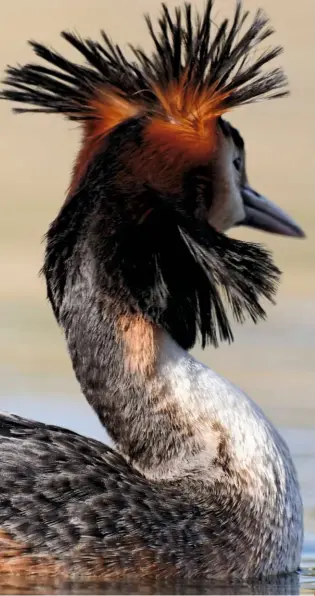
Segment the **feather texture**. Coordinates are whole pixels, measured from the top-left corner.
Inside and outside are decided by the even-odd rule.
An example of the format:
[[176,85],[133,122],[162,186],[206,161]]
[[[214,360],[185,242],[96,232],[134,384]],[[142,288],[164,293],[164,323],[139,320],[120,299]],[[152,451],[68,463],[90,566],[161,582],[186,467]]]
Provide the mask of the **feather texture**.
[[[156,30],[148,15],[146,20],[154,48],[150,56],[143,49],[131,46],[135,58],[131,62],[124,55],[120,47],[112,42],[106,33],[102,31],[102,42],[83,39],[74,33],[62,32],[61,36],[85,58],[85,64],[76,64],[42,44],[32,41],[30,43],[36,55],[50,65],[27,64],[20,67],[8,67],[2,98],[34,106],[30,108],[16,108],[17,112],[31,111],[63,113],[71,120],[95,121],[95,127],[107,131],[109,127],[100,125],[97,120],[111,121],[110,111],[115,109],[112,102],[107,101],[105,94],[122,96],[131,103],[131,110],[142,108],[153,112],[169,122],[183,121],[190,130],[206,128],[209,121],[229,109],[258,100],[282,96],[287,93],[285,76],[280,68],[264,71],[264,66],[278,56],[282,48],[278,46],[266,49],[257,55],[257,47],[273,33],[267,17],[259,10],[250,23],[249,16],[238,1],[232,20],[224,19],[218,27],[212,23],[213,0],[208,0],[203,16],[197,15],[194,20],[191,3],[176,9],[173,16],[164,3]],[[121,112],[121,119],[128,116],[128,110]]]

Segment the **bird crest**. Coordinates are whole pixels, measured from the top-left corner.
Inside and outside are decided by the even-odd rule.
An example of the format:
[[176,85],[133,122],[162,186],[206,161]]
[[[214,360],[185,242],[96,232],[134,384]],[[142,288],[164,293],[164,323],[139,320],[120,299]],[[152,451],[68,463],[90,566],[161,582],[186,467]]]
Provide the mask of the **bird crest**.
[[[33,41],[29,42],[36,55],[48,65],[30,64],[20,67],[8,67],[5,82],[6,87],[0,96],[32,107],[15,108],[15,112],[32,112],[60,113],[83,124],[83,143],[77,162],[72,183],[73,188],[99,144],[113,128],[130,118],[147,114],[148,120],[144,136],[147,142],[147,154],[144,162],[153,164],[153,176],[157,173],[153,163],[163,161],[169,164],[169,173],[175,178],[173,171],[204,164],[216,149],[216,124],[219,116],[236,107],[260,100],[281,97],[287,93],[286,78],[280,67],[266,71],[265,66],[280,54],[282,48],[278,46],[265,49],[257,54],[257,48],[274,33],[267,18],[260,9],[251,20],[238,1],[232,19],[224,19],[218,27],[212,22],[213,0],[208,0],[203,16],[193,14],[191,3],[175,9],[173,15],[163,3],[157,27],[153,26],[149,16],[145,16],[154,51],[149,55],[140,48],[132,46],[133,60],[127,59],[119,46],[113,43],[105,32],[101,32],[102,42],[83,39],[74,33],[62,32],[61,36],[85,57],[85,64],[76,64],[42,44]],[[170,174],[164,184],[170,184]],[[142,167],[140,158],[138,170]]]

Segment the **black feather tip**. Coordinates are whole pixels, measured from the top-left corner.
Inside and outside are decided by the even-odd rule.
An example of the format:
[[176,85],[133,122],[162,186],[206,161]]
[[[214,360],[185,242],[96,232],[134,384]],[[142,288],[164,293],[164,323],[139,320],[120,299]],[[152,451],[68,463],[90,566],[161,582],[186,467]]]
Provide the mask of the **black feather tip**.
[[114,235],[106,245],[105,257],[107,272],[112,275],[115,282],[123,281],[123,286],[131,297],[132,306],[144,313],[157,324],[166,329],[182,348],[191,349],[199,338],[203,348],[208,344],[218,347],[220,341],[234,341],[229,311],[236,322],[242,323],[249,317],[255,324],[266,317],[261,298],[272,302],[277,289],[280,272],[274,264],[270,252],[260,245],[235,240],[217,232],[205,222],[192,222],[190,218],[178,217],[153,210],[143,225],[124,228],[120,234]]
[[42,44],[33,41],[29,42],[36,55],[44,60],[49,66],[31,64],[15,67],[8,67],[1,98],[24,104],[30,104],[33,108],[17,108],[17,112],[33,111],[62,113],[72,120],[86,120],[100,116],[90,102],[99,91],[110,87],[130,98],[140,99],[148,109],[155,109],[159,102],[156,92],[157,87],[163,94],[169,85],[185,80],[185,88],[189,90],[207,91],[220,95],[222,112],[238,106],[259,100],[280,97],[287,94],[286,77],[280,68],[265,71],[264,67],[281,53],[282,47],[265,48],[259,55],[256,48],[274,33],[267,18],[260,9],[250,21],[248,12],[243,10],[241,3],[237,1],[234,15],[230,20],[224,19],[218,27],[212,22],[213,0],[208,0],[203,15],[194,16],[191,3],[176,9],[172,15],[164,3],[156,30],[147,15],[146,20],[154,46],[153,54],[148,55],[140,48],[131,46],[134,56],[133,62],[127,59],[118,45],[114,44],[103,30],[101,42],[81,38],[73,33],[63,32],[62,37],[79,51],[85,59],[85,64],[76,64]]

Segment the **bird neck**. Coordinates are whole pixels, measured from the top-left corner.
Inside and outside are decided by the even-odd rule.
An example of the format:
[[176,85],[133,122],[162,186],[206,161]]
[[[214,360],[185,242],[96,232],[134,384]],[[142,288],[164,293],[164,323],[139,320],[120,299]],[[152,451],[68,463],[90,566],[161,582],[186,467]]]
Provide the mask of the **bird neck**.
[[[90,280],[82,278],[72,289],[72,299],[63,301],[58,318],[64,328],[75,373],[85,396],[120,451],[133,466],[148,477],[159,479],[174,479],[192,474],[196,477],[210,478],[212,483],[216,477],[232,478],[236,469],[238,475],[245,475],[247,484],[251,482],[247,471],[254,467],[257,449],[274,448],[272,443],[280,441],[281,458],[288,453],[276,432],[253,402],[223,379],[194,359],[176,344],[167,332],[152,323],[139,313],[132,313],[126,307],[105,294],[96,293]],[[259,471],[257,467],[251,481],[259,485]],[[264,482],[265,470],[261,470],[261,482]],[[233,463],[230,455],[233,451]]]
[[[95,295],[90,287],[82,281],[74,288],[71,301],[64,301],[59,314],[59,321],[64,328],[74,371],[84,394],[120,451],[134,466],[148,476],[158,478],[173,478],[196,465],[196,459],[205,449],[205,439],[201,430],[208,421],[203,413],[199,411],[193,398],[189,396],[189,381],[184,365],[189,359],[189,355],[177,345],[167,333],[140,314],[132,313],[109,297]],[[206,433],[209,439],[209,428]]]

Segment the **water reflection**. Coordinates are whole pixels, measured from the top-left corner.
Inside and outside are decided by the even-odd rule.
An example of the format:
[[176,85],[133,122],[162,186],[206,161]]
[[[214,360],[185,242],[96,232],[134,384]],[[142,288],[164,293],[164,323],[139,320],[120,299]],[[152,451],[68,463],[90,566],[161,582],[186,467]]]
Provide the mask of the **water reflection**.
[[188,595],[192,594],[253,595],[258,594],[269,595],[288,594],[292,595],[300,593],[299,574],[290,575],[261,581],[241,583],[229,583],[205,582],[183,583],[179,581],[173,582],[139,583],[131,582],[85,582],[54,580],[47,582],[43,579],[36,583],[30,578],[23,577],[2,579],[0,583],[0,594],[101,594],[105,595],[114,594],[137,594],[141,595],[170,594],[179,594]]

